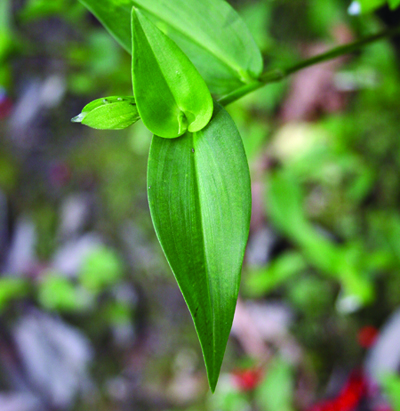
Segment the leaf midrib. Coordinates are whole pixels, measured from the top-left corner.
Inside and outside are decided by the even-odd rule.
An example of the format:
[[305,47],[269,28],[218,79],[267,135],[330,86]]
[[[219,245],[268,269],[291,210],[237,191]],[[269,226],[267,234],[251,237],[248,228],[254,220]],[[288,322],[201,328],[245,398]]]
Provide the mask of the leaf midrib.
[[210,282],[210,277],[209,273],[208,264],[207,254],[205,248],[205,242],[204,240],[206,235],[204,231],[203,217],[203,213],[201,211],[201,206],[199,184],[198,172],[198,168],[196,158],[197,158],[196,153],[197,148],[194,141],[197,136],[197,133],[190,133],[191,137],[191,144],[194,150],[195,150],[193,154],[194,174],[196,184],[196,188],[195,192],[199,210],[200,214],[200,219],[202,238],[202,248],[204,259],[206,263],[205,267],[207,282],[208,288],[207,286],[208,297],[210,304],[211,311],[212,315],[212,362],[213,360],[212,368],[212,377],[214,377],[216,363],[215,359],[216,347],[216,336],[215,332],[216,328],[215,319],[215,314],[213,301],[212,288]]

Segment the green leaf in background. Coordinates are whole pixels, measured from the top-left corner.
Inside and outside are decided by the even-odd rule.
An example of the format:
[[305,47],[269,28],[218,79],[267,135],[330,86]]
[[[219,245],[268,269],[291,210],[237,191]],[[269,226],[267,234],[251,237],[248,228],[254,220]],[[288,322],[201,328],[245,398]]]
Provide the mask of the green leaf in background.
[[372,254],[351,245],[345,247],[337,244],[331,239],[314,228],[311,222],[307,220],[303,207],[304,200],[298,179],[290,173],[278,172],[268,178],[269,188],[267,196],[268,212],[274,224],[298,246],[310,264],[324,273],[340,281],[345,293],[341,298],[344,303],[342,310],[346,311],[346,301],[355,301],[352,305],[357,309],[372,302],[374,298],[374,291],[367,267]]
[[26,22],[32,19],[47,17],[59,13],[65,12],[67,5],[66,0],[54,0],[50,1],[44,0],[29,0],[25,6],[19,14],[19,18]]
[[10,24],[11,20],[10,16],[11,12],[11,4],[10,0],[2,0],[2,2],[0,2],[0,30],[3,31],[8,31],[10,28]]
[[400,6],[400,0],[388,0],[389,5],[391,9],[395,9]]
[[351,3],[349,10],[349,14],[369,13],[388,3],[391,9],[396,9],[400,4],[400,0],[356,0]]
[[43,281],[39,284],[38,293],[38,298],[42,306],[46,309],[67,312],[73,312],[81,310],[84,307],[85,303],[78,291],[77,287],[68,278],[56,273],[48,273],[43,279]]
[[389,401],[392,406],[394,411],[400,411],[400,378],[397,374],[386,373],[379,378],[381,384],[384,392],[388,398]]
[[55,16],[61,17],[67,21],[75,22],[82,18],[86,12],[86,10],[82,4],[76,2],[76,0],[54,0],[50,1],[46,0],[28,0],[23,7],[18,13],[18,21],[24,24],[37,20]]
[[272,4],[268,2],[247,3],[246,1],[240,10],[240,13],[244,21],[251,33],[257,45],[263,52],[267,52],[273,44],[273,40],[270,35],[270,24],[272,20]]
[[104,98],[97,99],[85,106],[80,114],[71,120],[73,122],[79,122],[94,129],[109,130],[117,130],[124,129],[135,123],[140,119],[134,97],[125,97],[113,96]]
[[133,56],[132,71],[133,89],[138,110],[143,122],[150,131],[159,137],[174,138],[183,134],[187,131],[196,132],[205,127],[211,119],[213,108],[213,101],[207,86],[194,66],[186,56],[172,40],[163,33],[138,10],[132,8],[132,17]]
[[0,312],[5,309],[8,303],[14,299],[20,298],[25,296],[29,290],[28,283],[24,279],[18,278],[2,277],[4,278],[0,278]]
[[307,316],[307,318],[312,318],[321,317],[331,310],[333,303],[333,290],[329,281],[312,275],[307,275],[296,279],[286,288],[287,297],[292,307],[297,311],[299,311]]
[[361,5],[361,9],[363,13],[367,13],[372,11],[386,3],[386,0],[360,0],[357,2]]
[[213,118],[206,128],[199,132],[171,140],[154,137],[151,145],[148,167],[148,192],[150,209],[157,236],[178,283],[192,316],[202,348],[211,390],[215,389],[225,349],[232,323],[239,287],[241,267],[248,235],[251,209],[251,194],[249,170],[241,138],[232,120],[226,111],[219,106],[215,106]]
[[286,361],[278,357],[269,365],[265,379],[257,388],[255,394],[255,398],[259,411],[293,411],[293,400],[294,384],[293,367]]
[[161,29],[178,44],[181,49],[185,52],[197,68],[209,86],[212,92],[218,94],[224,94],[259,76],[263,68],[262,56],[249,30],[242,19],[232,7],[224,0],[134,0],[133,3],[154,20]]
[[100,247],[88,255],[83,264],[79,277],[82,284],[87,290],[94,291],[101,291],[105,288],[114,284],[123,277],[123,266],[121,260],[115,252],[105,247]]
[[261,74],[263,67],[262,56],[249,30],[241,18],[231,6],[224,0],[134,0],[80,0],[100,21],[127,51],[131,52],[131,13],[132,3],[144,12],[147,16],[183,50],[199,71],[213,93],[221,95],[229,92]]
[[131,20],[132,0],[79,0],[103,25],[118,42],[130,53],[132,52],[131,41]]
[[0,3],[0,86],[8,86],[6,79],[10,78],[10,69],[9,65],[5,61],[9,55],[13,47],[13,39],[11,27],[11,5],[10,0],[2,0]]
[[299,246],[310,263],[316,267],[331,275],[338,276],[339,266],[339,251],[336,246],[330,239],[318,232],[306,218],[303,208],[303,204],[304,200],[299,181],[289,173],[279,172],[268,177],[269,187],[267,197],[268,212],[274,224],[292,240],[295,244]]
[[253,297],[260,297],[281,285],[304,271],[307,267],[306,261],[300,253],[292,251],[286,253],[274,260],[265,268],[250,269],[245,281],[245,292]]

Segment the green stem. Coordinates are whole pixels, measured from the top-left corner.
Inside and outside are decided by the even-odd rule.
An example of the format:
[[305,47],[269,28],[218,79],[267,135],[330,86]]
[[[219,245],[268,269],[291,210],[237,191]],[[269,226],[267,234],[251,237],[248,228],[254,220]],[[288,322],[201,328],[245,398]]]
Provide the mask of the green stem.
[[263,72],[258,79],[237,89],[218,100],[221,105],[225,106],[230,104],[250,93],[261,88],[267,84],[283,80],[290,75],[305,68],[324,62],[355,51],[366,45],[370,44],[382,39],[392,37],[400,34],[400,26],[395,28],[383,31],[373,35],[365,37],[355,42],[334,48],[329,51],[310,58],[300,62],[290,67]]

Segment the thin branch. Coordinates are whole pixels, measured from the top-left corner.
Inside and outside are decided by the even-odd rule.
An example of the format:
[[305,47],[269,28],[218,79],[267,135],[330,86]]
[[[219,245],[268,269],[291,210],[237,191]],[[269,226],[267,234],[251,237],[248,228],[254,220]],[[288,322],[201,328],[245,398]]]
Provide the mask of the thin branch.
[[219,101],[220,104],[224,106],[228,105],[234,102],[248,94],[261,88],[268,84],[282,80],[294,73],[308,67],[336,58],[343,55],[351,53],[363,47],[364,46],[386,38],[392,37],[400,34],[400,26],[395,28],[382,31],[382,32],[369,36],[363,38],[355,42],[337,47],[329,51],[310,58],[300,62],[290,67],[280,69],[276,69],[264,72],[258,79],[237,89],[223,97]]

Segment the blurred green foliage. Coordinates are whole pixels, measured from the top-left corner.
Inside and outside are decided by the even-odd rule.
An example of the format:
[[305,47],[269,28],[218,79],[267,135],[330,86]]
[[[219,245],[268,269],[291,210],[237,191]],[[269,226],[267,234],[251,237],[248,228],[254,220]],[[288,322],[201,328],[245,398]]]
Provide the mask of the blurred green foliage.
[[23,297],[28,294],[29,290],[28,284],[24,279],[18,278],[2,277],[4,278],[0,278],[0,313],[7,307],[9,303],[16,299]]
[[293,371],[291,366],[288,362],[278,356],[269,366],[267,375],[255,391],[255,401],[260,411],[293,411],[293,396],[294,386]]
[[38,292],[38,299],[41,305],[47,310],[61,312],[70,312],[81,311],[84,307],[84,303],[77,289],[71,281],[60,274],[54,273],[47,273],[40,284]]
[[120,258],[111,250],[105,247],[100,247],[93,251],[86,257],[79,275],[82,285],[87,289],[93,292],[98,292],[120,281],[123,275],[123,267]]
[[18,15],[22,22],[27,23],[35,20],[47,18],[53,16],[61,16],[71,21],[75,21],[83,15],[84,9],[78,2],[71,0],[52,0],[51,2],[44,0],[28,0],[25,6]]
[[400,377],[395,374],[387,374],[381,377],[381,381],[385,393],[389,399],[393,407],[394,411],[400,410]]
[[361,7],[361,11],[364,13],[368,13],[386,4],[387,3],[390,7],[391,9],[395,9],[400,5],[400,1],[398,0],[357,0],[359,1],[353,3],[359,3]]

